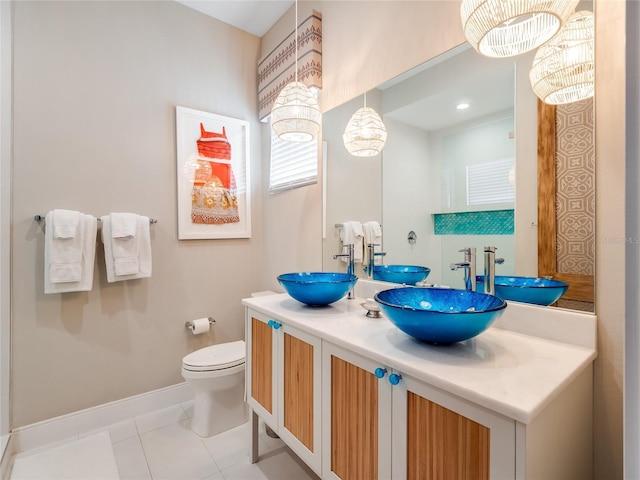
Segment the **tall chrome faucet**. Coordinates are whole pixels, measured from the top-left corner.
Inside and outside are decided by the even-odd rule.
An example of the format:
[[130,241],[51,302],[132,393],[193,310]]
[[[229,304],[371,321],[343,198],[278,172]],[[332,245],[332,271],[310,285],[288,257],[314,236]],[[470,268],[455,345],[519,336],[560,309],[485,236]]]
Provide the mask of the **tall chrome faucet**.
[[504,258],[495,258],[496,247],[488,246],[490,247],[484,247],[484,292],[491,295],[495,295],[495,265],[504,263]]
[[[347,274],[354,275],[355,270],[354,261],[354,244],[347,244],[343,246],[347,249],[346,253],[337,254],[332,257],[335,259],[344,258],[348,258]],[[355,297],[353,287],[348,293],[347,298],[350,299],[354,299]]]
[[367,244],[368,262],[366,269],[367,277],[371,280],[373,278],[375,259],[376,256],[385,256],[387,252],[375,252],[375,247],[381,244]]
[[458,251],[464,253],[464,262],[453,263],[449,266],[453,272],[463,267],[464,271],[465,290],[476,291],[476,247],[468,247]]

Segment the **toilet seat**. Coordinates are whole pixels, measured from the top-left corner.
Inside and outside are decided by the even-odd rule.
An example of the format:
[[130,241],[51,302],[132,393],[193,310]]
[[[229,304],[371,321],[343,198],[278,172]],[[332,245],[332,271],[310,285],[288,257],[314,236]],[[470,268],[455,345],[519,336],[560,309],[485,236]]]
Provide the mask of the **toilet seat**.
[[245,343],[244,339],[237,341],[214,345],[200,349],[185,356],[182,363],[185,370],[197,372],[200,371],[215,371],[229,369],[240,365],[244,365],[246,352]]

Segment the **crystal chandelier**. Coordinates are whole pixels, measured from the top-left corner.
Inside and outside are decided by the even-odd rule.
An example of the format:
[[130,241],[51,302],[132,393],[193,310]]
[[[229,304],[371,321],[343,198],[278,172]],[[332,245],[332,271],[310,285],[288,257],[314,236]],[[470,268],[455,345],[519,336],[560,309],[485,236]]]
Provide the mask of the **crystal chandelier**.
[[295,7],[295,68],[294,81],[286,85],[279,94],[271,110],[271,122],[273,130],[280,139],[295,142],[304,142],[313,140],[319,132],[321,124],[321,114],[315,97],[308,87],[298,80],[298,4],[296,0]]
[[565,104],[585,99],[593,96],[594,92],[595,63],[594,58],[594,14],[586,10],[573,14],[555,37],[538,49],[529,75],[532,87],[537,96],[544,102],[548,104]]
[[509,57],[535,49],[555,35],[574,10],[580,0],[462,0],[460,13],[464,32],[468,41],[480,54],[490,57]]

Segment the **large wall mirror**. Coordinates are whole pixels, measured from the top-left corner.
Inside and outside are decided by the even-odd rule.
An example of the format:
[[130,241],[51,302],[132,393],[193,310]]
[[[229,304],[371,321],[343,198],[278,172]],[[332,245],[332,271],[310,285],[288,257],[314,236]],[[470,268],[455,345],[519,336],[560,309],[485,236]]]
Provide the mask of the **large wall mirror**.
[[[496,267],[496,274],[529,276],[548,275],[558,277],[561,269],[580,268],[580,282],[592,290],[590,298],[581,286],[578,297],[565,299],[555,306],[593,311],[593,185],[593,141],[593,134],[568,132],[566,127],[579,122],[593,122],[591,101],[568,110],[538,111],[537,99],[528,84],[528,73],[534,53],[511,59],[487,59],[463,44],[368,92],[366,103],[380,113],[388,132],[387,143],[381,155],[365,158],[351,157],[342,144],[342,133],[350,117],[363,103],[362,96],[333,109],[323,115],[323,141],[325,148],[325,237],[323,243],[323,268],[327,271],[342,271],[345,265],[332,257],[341,250],[340,225],[346,221],[378,221],[382,226],[384,263],[390,265],[419,265],[431,268],[428,283],[464,288],[462,271],[451,271],[449,264],[463,260],[460,250],[467,247],[476,247],[478,273],[482,274],[484,246],[495,246],[504,263]],[[545,195],[546,211],[557,210],[558,217],[543,216],[541,235],[565,235],[549,247],[542,238],[540,245],[559,254],[552,260],[539,258],[538,190],[552,188],[538,183],[539,142],[556,147],[563,145],[572,151],[546,154],[547,171],[539,182],[552,182],[556,202]],[[545,122],[556,124],[556,117],[566,125],[551,129]],[[366,277],[361,264],[356,264],[356,274]],[[558,227],[554,233],[548,233],[549,222]],[[577,169],[572,174],[564,172],[572,166]]]

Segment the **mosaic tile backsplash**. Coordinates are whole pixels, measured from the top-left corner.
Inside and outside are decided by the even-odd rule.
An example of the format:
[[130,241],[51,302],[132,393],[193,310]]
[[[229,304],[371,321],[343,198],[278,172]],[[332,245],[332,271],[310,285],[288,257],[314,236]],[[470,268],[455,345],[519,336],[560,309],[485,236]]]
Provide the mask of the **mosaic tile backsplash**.
[[510,235],[514,234],[514,209],[508,209],[506,210],[478,211],[479,212],[463,212],[440,214],[434,214],[434,233],[437,235]]

